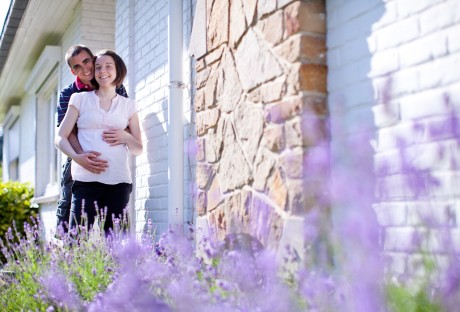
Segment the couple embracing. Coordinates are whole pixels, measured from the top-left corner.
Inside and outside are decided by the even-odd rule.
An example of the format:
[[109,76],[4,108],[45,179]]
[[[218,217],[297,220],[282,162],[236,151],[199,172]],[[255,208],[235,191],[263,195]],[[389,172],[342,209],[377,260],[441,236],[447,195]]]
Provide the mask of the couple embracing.
[[81,224],[83,212],[87,217],[88,226],[92,226],[100,209],[106,209],[106,216],[103,229],[107,234],[113,226],[113,218],[120,218],[129,201],[130,194],[132,190],[132,180],[128,160],[128,153],[139,155],[143,149],[140,126],[135,102],[129,99],[122,84],[127,72],[126,65],[118,54],[110,50],[103,50],[93,55],[90,49],[82,45],[76,45],[69,48],[66,54],[66,60],[76,79],[70,86],[61,91],[58,107],[58,129],[55,144],[69,158],[64,165],[61,186],[62,193],[57,212],[58,226],[76,228]]

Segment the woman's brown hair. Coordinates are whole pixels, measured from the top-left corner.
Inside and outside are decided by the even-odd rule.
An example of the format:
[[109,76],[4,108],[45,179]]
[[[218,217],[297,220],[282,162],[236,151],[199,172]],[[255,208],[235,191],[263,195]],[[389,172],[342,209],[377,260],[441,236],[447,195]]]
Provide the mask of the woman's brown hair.
[[[100,51],[95,54],[94,60],[98,59],[97,58],[97,57],[105,55],[113,58],[115,65],[116,73],[116,77],[113,83],[115,84],[117,88],[121,86],[127,74],[127,69],[125,64],[121,57],[113,51],[111,50],[106,49]],[[96,86],[97,90],[99,88],[99,84],[97,82],[95,78],[91,82]]]

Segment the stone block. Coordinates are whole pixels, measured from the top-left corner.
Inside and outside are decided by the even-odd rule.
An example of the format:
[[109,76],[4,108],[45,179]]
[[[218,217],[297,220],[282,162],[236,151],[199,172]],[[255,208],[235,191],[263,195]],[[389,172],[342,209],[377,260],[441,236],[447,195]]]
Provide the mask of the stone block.
[[286,34],[288,37],[299,32],[308,32],[322,34],[326,34],[326,18],[324,2],[322,1],[310,1],[306,2],[302,1],[297,1],[287,6],[284,11]]

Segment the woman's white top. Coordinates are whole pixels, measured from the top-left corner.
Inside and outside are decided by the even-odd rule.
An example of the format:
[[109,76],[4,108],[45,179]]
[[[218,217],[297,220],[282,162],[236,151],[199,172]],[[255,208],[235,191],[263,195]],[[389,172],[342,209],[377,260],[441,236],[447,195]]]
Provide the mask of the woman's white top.
[[101,153],[100,158],[108,161],[108,167],[105,171],[98,174],[93,173],[85,169],[73,161],[71,169],[73,180],[85,182],[97,182],[114,185],[120,183],[132,183],[131,173],[128,162],[128,150],[126,144],[111,146],[103,140],[103,131],[114,129],[124,129],[128,126],[129,120],[137,110],[136,105],[134,101],[119,95],[112,100],[112,104],[110,108],[107,112],[100,108],[99,102],[99,98],[94,91],[89,92],[73,93],[69,101],[69,105],[73,105],[79,111],[79,116],[77,120],[78,134],[78,139],[81,146],[84,151],[95,151]]

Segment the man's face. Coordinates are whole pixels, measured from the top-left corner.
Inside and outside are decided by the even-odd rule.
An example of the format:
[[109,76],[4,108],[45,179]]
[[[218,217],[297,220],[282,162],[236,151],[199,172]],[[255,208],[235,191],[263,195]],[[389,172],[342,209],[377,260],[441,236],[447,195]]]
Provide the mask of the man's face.
[[90,84],[90,82],[94,77],[94,64],[93,60],[90,56],[86,51],[81,51],[79,54],[69,59],[69,63],[71,68],[71,72],[75,75],[78,76],[81,81],[86,84]]

